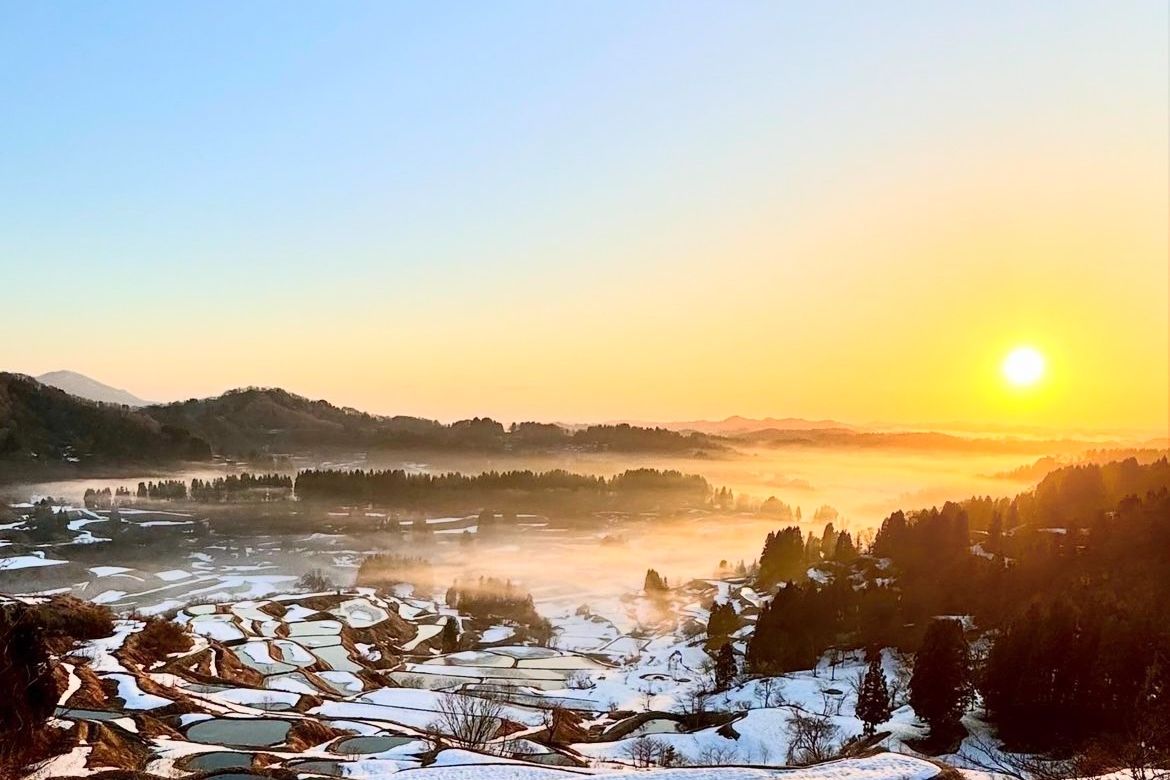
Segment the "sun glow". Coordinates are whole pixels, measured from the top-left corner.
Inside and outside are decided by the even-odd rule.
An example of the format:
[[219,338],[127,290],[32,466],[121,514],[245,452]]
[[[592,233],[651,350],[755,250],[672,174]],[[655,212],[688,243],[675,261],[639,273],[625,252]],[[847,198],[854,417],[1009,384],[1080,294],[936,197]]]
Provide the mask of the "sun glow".
[[1044,356],[1034,348],[1026,346],[1021,346],[1009,353],[1005,359],[1002,367],[1003,375],[1010,384],[1016,387],[1029,387],[1034,385],[1042,379],[1045,372],[1046,362]]

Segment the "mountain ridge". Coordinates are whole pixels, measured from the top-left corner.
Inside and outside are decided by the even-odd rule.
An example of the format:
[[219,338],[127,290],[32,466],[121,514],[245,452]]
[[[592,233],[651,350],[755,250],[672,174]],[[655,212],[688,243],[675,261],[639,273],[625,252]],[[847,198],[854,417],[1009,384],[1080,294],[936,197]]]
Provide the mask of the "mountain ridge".
[[815,420],[794,417],[776,418],[772,417],[752,418],[739,415],[733,415],[720,420],[703,420],[652,422],[628,420],[612,422],[606,424],[618,424],[622,423],[644,427],[657,427],[675,431],[692,431],[713,435],[733,435],[765,430],[781,430],[796,431],[819,430],[856,431],[857,427],[838,421],[829,419]]
[[34,377],[39,383],[57,388],[77,397],[92,401],[136,407],[145,407],[152,403],[138,397],[126,390],[106,384],[78,372],[67,370],[57,370]]

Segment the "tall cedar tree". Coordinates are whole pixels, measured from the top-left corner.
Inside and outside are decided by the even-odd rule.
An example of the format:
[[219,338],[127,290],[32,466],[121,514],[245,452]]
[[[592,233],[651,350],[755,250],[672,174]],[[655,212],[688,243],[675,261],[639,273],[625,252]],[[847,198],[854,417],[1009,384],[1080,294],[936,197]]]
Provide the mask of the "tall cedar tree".
[[725,642],[720,649],[716,657],[716,661],[714,671],[715,683],[717,690],[726,690],[731,684],[738,670],[731,642]]
[[792,526],[777,532],[770,533],[766,539],[760,559],[760,566],[757,585],[761,590],[769,589],[783,581],[799,579],[804,575],[806,567],[804,557],[804,542],[802,533],[798,527]]
[[929,724],[933,736],[953,733],[957,729],[969,698],[971,678],[969,650],[961,624],[956,620],[942,618],[931,621],[915,660],[914,671],[910,681],[910,703],[917,714]]
[[864,723],[865,734],[873,734],[878,724],[888,721],[892,714],[891,699],[884,674],[881,667],[880,651],[871,651],[868,667],[862,679],[855,709],[856,716]]
[[727,637],[739,627],[739,620],[734,608],[730,603],[722,604],[717,603],[712,606],[707,626],[707,633],[709,638],[722,637]]
[[443,628],[441,635],[441,648],[443,653],[453,653],[457,651],[459,642],[459,635],[457,621],[455,617],[449,617]]

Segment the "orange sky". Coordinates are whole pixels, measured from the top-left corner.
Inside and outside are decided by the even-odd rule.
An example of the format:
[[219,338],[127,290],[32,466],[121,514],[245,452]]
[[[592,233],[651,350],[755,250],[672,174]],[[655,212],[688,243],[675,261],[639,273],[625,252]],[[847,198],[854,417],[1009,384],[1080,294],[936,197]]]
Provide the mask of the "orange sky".
[[[251,384],[276,386],[377,412],[571,421],[786,415],[896,424],[942,422],[1077,429],[1127,428],[1165,435],[1168,401],[1167,9],[1162,5],[1084,3],[1056,6],[910,4],[892,9],[745,6],[714,15],[701,6],[538,10],[450,18],[369,8],[323,25],[291,20],[258,44],[250,19],[186,10],[180,25],[129,12],[101,40],[29,10],[1,51],[33,64],[16,72],[1,157],[14,162],[0,183],[0,287],[7,290],[0,367],[34,374],[65,367],[161,401]],[[1049,361],[1044,382],[1025,391],[1006,387],[999,363],[1018,344],[1034,345]],[[33,46],[39,24],[60,46]],[[158,78],[137,78],[145,61]]]

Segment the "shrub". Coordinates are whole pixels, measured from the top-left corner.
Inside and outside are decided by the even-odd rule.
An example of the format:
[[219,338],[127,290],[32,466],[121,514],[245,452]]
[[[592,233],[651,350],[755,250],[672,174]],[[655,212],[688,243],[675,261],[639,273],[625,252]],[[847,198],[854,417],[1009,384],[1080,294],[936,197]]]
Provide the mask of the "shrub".
[[160,660],[172,653],[182,652],[191,648],[193,641],[190,635],[179,625],[168,620],[156,617],[152,617],[147,620],[144,628],[133,636],[133,643],[136,650],[143,655],[153,660]]
[[36,607],[37,614],[46,637],[52,640],[65,640],[70,642],[90,640],[111,636],[114,632],[113,615],[109,608],[66,595],[54,597],[47,602]]

